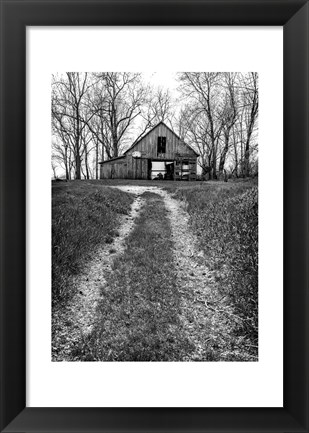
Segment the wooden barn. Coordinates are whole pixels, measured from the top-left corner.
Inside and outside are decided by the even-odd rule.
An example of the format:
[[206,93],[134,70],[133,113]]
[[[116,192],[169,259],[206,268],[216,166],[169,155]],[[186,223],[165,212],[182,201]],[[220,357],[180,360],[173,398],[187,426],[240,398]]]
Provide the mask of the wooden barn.
[[121,156],[100,163],[100,179],[150,179],[185,180],[196,180],[197,163],[198,153],[182,140],[165,123],[160,122],[139,140],[134,144]]

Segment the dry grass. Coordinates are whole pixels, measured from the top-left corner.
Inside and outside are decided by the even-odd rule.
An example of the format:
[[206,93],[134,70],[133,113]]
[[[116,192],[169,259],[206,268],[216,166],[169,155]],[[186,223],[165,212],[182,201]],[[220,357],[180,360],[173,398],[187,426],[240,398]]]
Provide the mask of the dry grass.
[[257,353],[258,337],[258,188],[251,182],[238,183],[216,184],[205,183],[202,187],[180,188],[176,189],[176,197],[186,201],[192,227],[198,238],[207,259],[207,266],[214,271],[218,289],[222,295],[227,296],[238,319],[235,334],[251,339],[252,353]]
[[52,290],[53,302],[63,302],[74,294],[70,282],[72,275],[76,275],[81,271],[86,260],[94,253],[97,246],[102,243],[110,243],[113,237],[117,235],[118,220],[116,215],[127,214],[130,209],[130,205],[133,200],[131,195],[115,189],[107,188],[97,183],[89,183],[81,181],[53,183],[52,192]]
[[107,276],[107,285],[102,288],[103,299],[98,307],[102,319],[97,324],[94,331],[75,351],[74,356],[78,355],[81,360],[120,361],[180,361],[192,348],[179,321],[180,305],[180,295],[176,283],[176,271],[174,265],[171,236],[171,229],[161,197],[156,194],[144,193],[142,197],[147,199],[134,230],[127,240],[127,245],[125,253],[115,260],[112,273]]
[[[176,284],[177,274],[175,267],[170,224],[161,197],[155,194],[145,193],[146,203],[133,231],[126,241],[126,251],[120,256],[116,256],[112,271],[106,275],[107,284],[101,287],[103,298],[99,305],[98,314],[100,319],[92,332],[74,349],[73,358],[85,361],[169,361],[194,360],[213,361],[256,360],[258,349],[258,198],[257,187],[254,182],[188,182],[114,180],[110,181],[85,181],[54,184],[53,193],[53,300],[64,300],[71,295],[70,276],[80,272],[84,263],[101,242],[109,243],[117,234],[117,215],[128,213],[133,196],[118,190],[105,187],[109,185],[142,185],[163,187],[184,203],[189,214],[191,227],[205,253],[205,266],[213,272],[212,289],[216,299],[225,297],[223,304],[197,302],[193,293],[181,290]],[[187,303],[186,320],[191,326],[190,332],[203,347],[200,357],[193,356],[192,342],[181,318],[181,298]]]

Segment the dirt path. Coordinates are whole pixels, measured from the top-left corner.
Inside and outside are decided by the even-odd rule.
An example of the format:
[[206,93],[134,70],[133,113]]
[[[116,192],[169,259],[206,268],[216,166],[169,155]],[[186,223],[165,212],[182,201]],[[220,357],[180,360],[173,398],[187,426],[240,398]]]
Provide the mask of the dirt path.
[[[213,297],[212,291],[210,287],[212,282],[212,275],[205,265],[205,260],[204,253],[199,248],[197,238],[193,233],[189,224],[189,216],[183,203],[173,198],[165,190],[160,190],[160,195],[163,196],[165,205],[169,212],[169,217],[172,230],[174,245],[174,253],[177,269],[177,283],[179,290],[182,295],[181,302],[181,320],[188,337],[195,348],[195,352],[190,354],[188,358],[182,361],[187,361],[205,359],[205,349],[204,340],[201,341],[201,330],[209,327],[209,314],[212,311],[206,311],[205,304],[205,300]],[[202,335],[205,336],[204,331]]]
[[[225,320],[220,313],[212,306],[218,304],[220,297],[215,287],[213,274],[206,268],[204,253],[199,248],[198,241],[189,224],[189,215],[185,208],[185,204],[174,198],[166,191],[158,187],[118,186],[121,190],[135,194],[139,191],[149,191],[159,194],[164,200],[164,204],[167,209],[172,231],[172,236],[174,243],[174,255],[177,272],[177,285],[182,296],[181,301],[181,313],[180,318],[188,338],[195,347],[195,351],[183,361],[200,360],[204,360],[209,355],[207,351],[207,341],[213,343],[217,337],[213,331],[219,318],[222,324]],[[208,329],[207,335],[202,331]]]
[[135,199],[131,206],[131,210],[129,215],[121,217],[118,231],[119,236],[115,238],[111,244],[106,244],[98,249],[94,257],[86,266],[83,273],[76,276],[73,282],[76,289],[76,294],[66,307],[53,310],[52,329],[53,334],[52,349],[52,357],[53,361],[65,361],[74,360],[74,348],[92,331],[96,318],[96,310],[98,302],[101,298],[101,289],[106,283],[104,275],[110,270],[115,257],[122,254],[125,246],[125,240],[134,227],[135,221],[145,201],[139,197],[144,191],[137,191]]
[[[78,356],[74,357],[74,348],[82,342],[91,332],[96,319],[96,313],[97,305],[101,298],[101,289],[106,283],[104,276],[110,270],[115,257],[122,254],[125,246],[125,240],[134,227],[135,221],[144,202],[140,196],[147,191],[159,194],[164,200],[164,204],[168,212],[174,244],[174,258],[177,271],[177,285],[182,296],[180,318],[187,336],[194,346],[195,350],[186,361],[205,359],[205,332],[200,332],[205,328],[209,329],[211,336],[212,319],[214,312],[205,306],[214,301],[214,292],[210,288],[212,281],[212,276],[205,266],[205,259],[203,253],[198,247],[198,242],[189,225],[189,215],[185,209],[184,204],[175,199],[166,191],[155,186],[144,187],[143,186],[110,186],[136,195],[129,215],[122,218],[119,230],[119,237],[115,238],[112,244],[105,245],[99,249],[95,257],[87,266],[83,274],[75,278],[76,295],[65,309],[54,311],[53,318],[53,361],[60,361],[78,360]],[[207,334],[208,340],[212,338]]]

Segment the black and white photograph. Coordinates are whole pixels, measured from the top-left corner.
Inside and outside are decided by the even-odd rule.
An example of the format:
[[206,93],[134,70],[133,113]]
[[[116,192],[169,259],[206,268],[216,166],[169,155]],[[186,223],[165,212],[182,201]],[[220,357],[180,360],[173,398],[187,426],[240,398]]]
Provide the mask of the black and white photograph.
[[52,320],[51,361],[56,362],[129,362],[133,361],[148,362],[259,362],[259,333],[258,278],[259,76],[257,72],[162,72],[55,72],[51,77],[51,124],[52,252]]

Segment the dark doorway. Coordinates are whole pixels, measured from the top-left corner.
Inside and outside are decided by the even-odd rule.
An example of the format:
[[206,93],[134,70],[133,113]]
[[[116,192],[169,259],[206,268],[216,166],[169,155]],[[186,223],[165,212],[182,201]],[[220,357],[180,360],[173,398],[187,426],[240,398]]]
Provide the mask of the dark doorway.
[[173,180],[174,178],[174,162],[170,163],[166,163],[166,168],[165,179],[168,180]]
[[151,159],[148,159],[148,179],[151,180],[152,163]]

